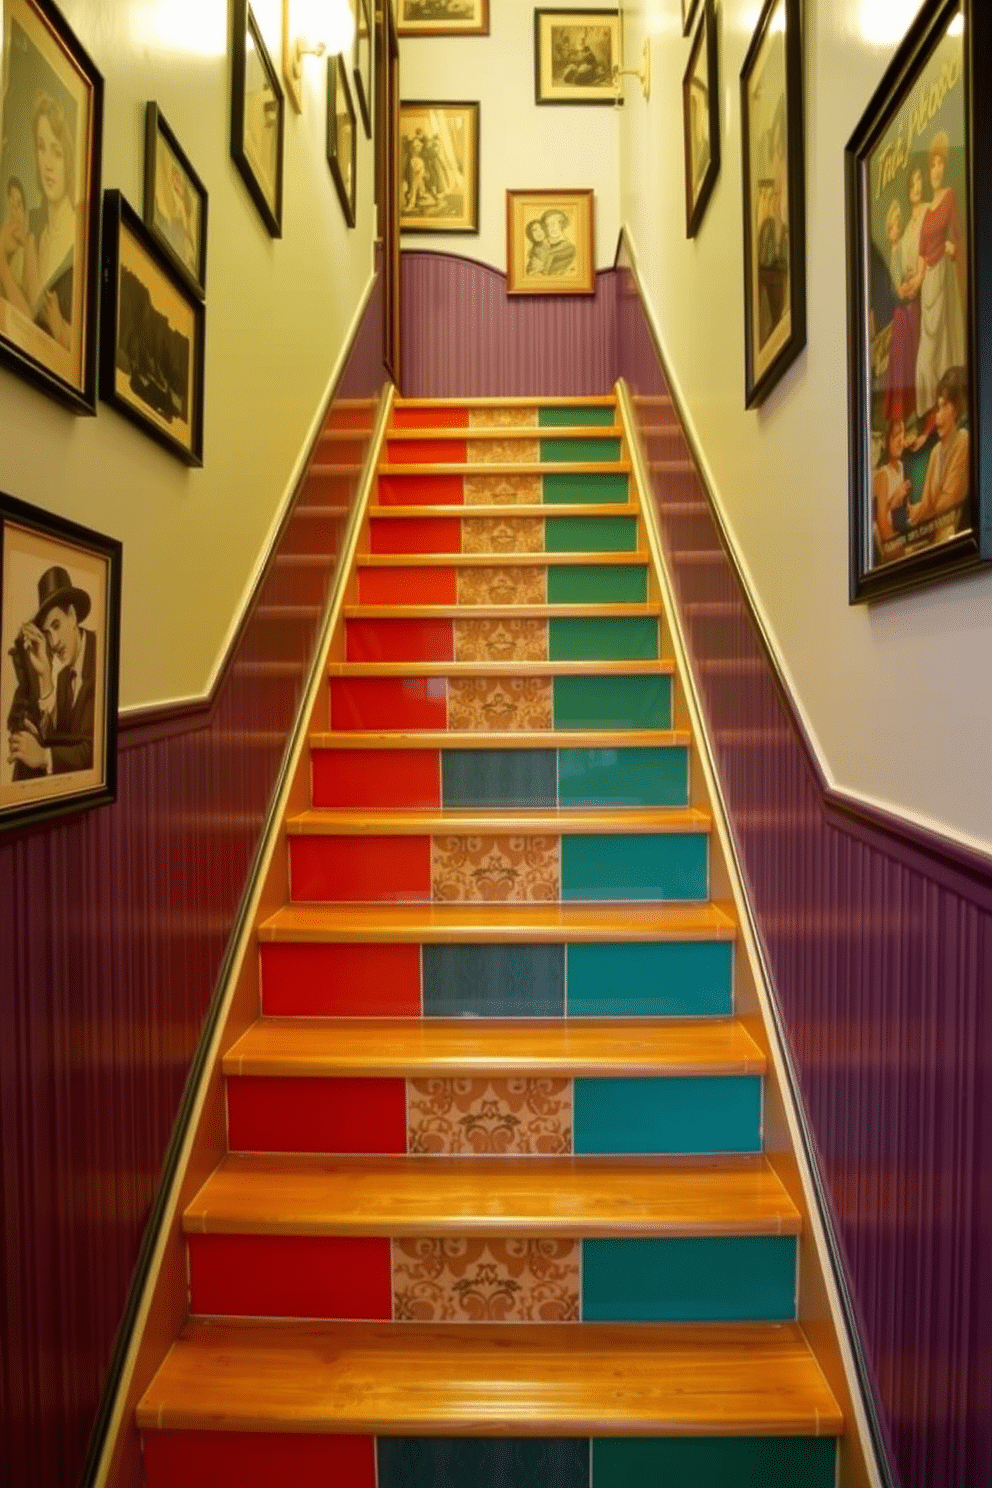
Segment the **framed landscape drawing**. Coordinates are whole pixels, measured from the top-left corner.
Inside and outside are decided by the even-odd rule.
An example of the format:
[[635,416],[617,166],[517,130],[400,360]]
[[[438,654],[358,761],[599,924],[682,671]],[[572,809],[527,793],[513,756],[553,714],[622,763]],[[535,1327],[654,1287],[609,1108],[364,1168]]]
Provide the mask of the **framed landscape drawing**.
[[803,137],[801,0],[766,0],[740,75],[744,201],[745,403],[748,408],[759,405],[804,348],[806,339],[805,230],[805,177]]
[[987,402],[982,355],[992,329],[992,298],[979,233],[988,216],[990,170],[975,133],[976,116],[992,56],[992,27],[985,8],[958,0],[928,0],[893,59],[846,149],[849,304],[850,493],[851,521],[850,601],[854,602],[966,569],[992,557],[992,512],[988,501]]
[[283,179],[283,147],[285,103],[282,87],[253,13],[247,0],[233,0],[231,155],[271,236],[278,238],[281,234]]
[[536,9],[535,14],[535,99],[538,104],[606,104],[612,106],[618,102],[618,91],[613,79],[615,70],[621,66],[621,40],[619,12],[615,10],[558,10]]
[[479,229],[479,102],[401,102],[399,115],[400,231],[460,233],[476,233]]
[[404,36],[489,35],[489,0],[397,0],[397,35]]
[[683,114],[685,157],[686,237],[695,237],[719,170],[720,159],[719,102],[717,70],[717,42],[713,0],[704,0],[698,28],[690,50],[689,60],[683,80]]
[[51,0],[0,0],[0,361],[78,412],[96,412],[97,305],[103,80]]
[[594,198],[592,189],[572,190],[553,189],[545,191],[511,190],[507,192],[507,294],[594,294],[596,286],[595,263]]
[[104,298],[101,322],[100,395],[187,465],[202,465],[203,449],[204,305],[177,273],[152,234],[118,191],[107,191],[104,198],[103,231]]
[[356,117],[349,90],[346,69],[342,56],[331,56],[328,61],[327,94],[327,125],[326,150],[328,162],[348,227],[354,227],[356,208],[357,146]]
[[122,550],[119,542],[0,493],[0,712],[3,746],[0,750],[0,831],[115,800],[116,794],[116,753]]
[[207,192],[154,101],[146,105],[144,197],[143,208],[144,220],[176,269],[195,293],[202,298],[205,292],[206,258]]

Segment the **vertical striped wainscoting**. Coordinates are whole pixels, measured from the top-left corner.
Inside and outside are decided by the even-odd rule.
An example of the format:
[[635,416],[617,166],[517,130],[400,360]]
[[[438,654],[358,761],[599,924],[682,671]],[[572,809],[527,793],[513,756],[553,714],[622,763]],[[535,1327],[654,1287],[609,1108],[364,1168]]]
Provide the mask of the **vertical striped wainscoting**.
[[[122,731],[116,805],[3,839],[0,849],[0,1193],[0,1481],[21,1488],[65,1488],[78,1483],[169,1139],[305,679],[343,528],[355,497],[382,390],[380,293],[373,291],[313,459],[216,695],[196,718],[154,717]],[[136,1432],[119,1482],[138,1485],[142,1472]]]
[[992,1187],[986,1178],[992,1071],[992,871],[987,861],[971,860],[947,843],[829,796],[793,711],[784,701],[699,479],[671,471],[687,451],[633,274],[623,271],[619,304],[621,372],[630,388],[686,635],[737,840],[842,1240],[853,1294],[903,1488],[955,1488],[992,1482],[992,1295],[987,1276],[992,1230]]

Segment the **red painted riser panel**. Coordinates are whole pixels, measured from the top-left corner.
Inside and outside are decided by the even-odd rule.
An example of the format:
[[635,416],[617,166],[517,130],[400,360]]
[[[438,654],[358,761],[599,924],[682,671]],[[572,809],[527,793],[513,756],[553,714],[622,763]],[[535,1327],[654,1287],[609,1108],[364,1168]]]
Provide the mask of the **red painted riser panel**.
[[406,1146],[405,1080],[386,1078],[311,1078],[238,1076],[227,1078],[229,1148],[233,1151],[321,1153],[405,1153]]
[[389,1238],[294,1235],[193,1234],[187,1235],[193,1314],[203,1316],[390,1320],[391,1314],[391,1275]]
[[311,755],[312,800],[315,807],[424,808],[441,806],[440,750],[328,750],[314,749]]
[[469,412],[467,408],[445,407],[440,406],[432,408],[394,408],[392,419],[394,428],[467,428],[469,424]]
[[423,678],[334,678],[330,681],[332,726],[334,730],[350,731],[381,730],[385,731],[446,729],[447,715],[446,685],[443,679]]
[[453,567],[439,568],[388,568],[359,570],[359,601],[363,604],[455,604],[457,600],[457,570]]
[[289,838],[291,896],[294,902],[371,902],[428,901],[431,896],[431,853],[429,836],[298,836]]
[[407,944],[263,943],[261,947],[262,1011],[267,1016],[382,1017],[421,1015],[421,957],[419,944]]
[[372,553],[409,554],[460,553],[462,549],[462,519],[420,517],[408,518],[373,518],[370,523],[370,548]]
[[462,505],[464,500],[464,488],[462,475],[417,474],[400,476],[394,475],[380,475],[378,482],[378,503],[384,506],[425,505]]
[[274,1488],[278,1485],[290,1485],[294,1488],[376,1488],[375,1438],[370,1436],[318,1435],[220,1432],[148,1432],[144,1434],[145,1488]]
[[453,621],[449,620],[375,620],[349,619],[346,623],[346,660],[359,662],[425,660],[449,661],[454,659]]
[[393,464],[420,465],[465,463],[467,458],[467,446],[465,441],[456,439],[420,440],[388,439],[387,444],[387,460]]

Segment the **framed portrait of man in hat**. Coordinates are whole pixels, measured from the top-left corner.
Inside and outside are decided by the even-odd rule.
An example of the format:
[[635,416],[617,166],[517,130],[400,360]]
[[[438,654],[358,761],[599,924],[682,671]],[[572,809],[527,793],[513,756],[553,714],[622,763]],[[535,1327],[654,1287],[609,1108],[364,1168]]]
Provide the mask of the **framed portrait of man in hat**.
[[116,734],[119,658],[121,543],[0,493],[0,830],[112,801],[116,795]]

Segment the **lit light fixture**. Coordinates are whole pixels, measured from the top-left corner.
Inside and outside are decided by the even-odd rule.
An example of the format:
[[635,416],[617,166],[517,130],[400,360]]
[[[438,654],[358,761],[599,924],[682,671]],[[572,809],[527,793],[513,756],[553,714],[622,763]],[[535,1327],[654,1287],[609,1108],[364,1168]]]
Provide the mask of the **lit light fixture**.
[[643,44],[641,65],[638,69],[614,67],[612,77],[613,84],[617,91],[618,102],[622,96],[622,88],[619,80],[625,76],[632,76],[639,79],[643,96],[646,100],[650,98],[650,41],[647,37]]
[[303,60],[305,56],[333,55],[345,52],[354,43],[355,19],[349,0],[282,0],[282,49],[283,75],[289,99],[296,112],[302,112],[302,92]]

